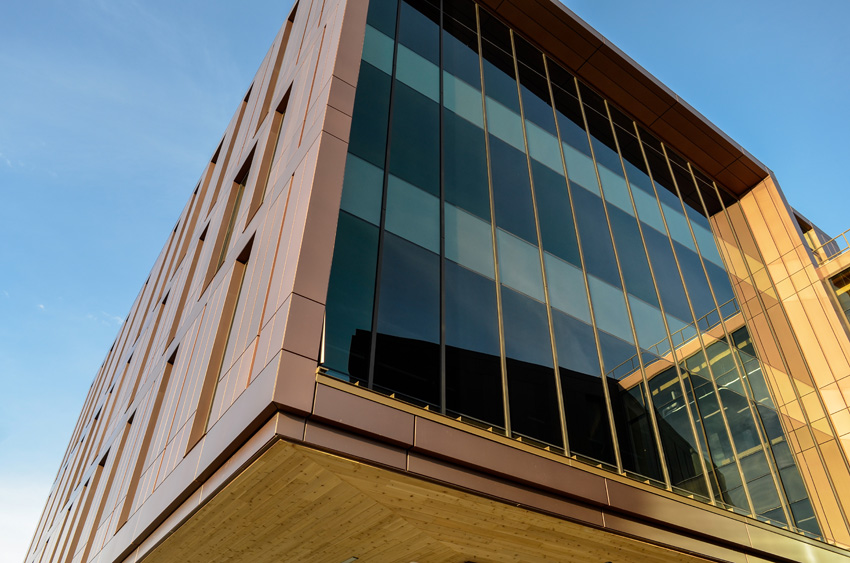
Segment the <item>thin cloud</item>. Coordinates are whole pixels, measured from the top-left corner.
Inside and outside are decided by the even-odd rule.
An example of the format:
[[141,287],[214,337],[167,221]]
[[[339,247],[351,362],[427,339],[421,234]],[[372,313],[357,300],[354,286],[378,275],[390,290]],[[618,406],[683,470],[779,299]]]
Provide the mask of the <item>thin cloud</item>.
[[37,307],[40,310],[45,310],[45,305],[43,304],[38,304]]

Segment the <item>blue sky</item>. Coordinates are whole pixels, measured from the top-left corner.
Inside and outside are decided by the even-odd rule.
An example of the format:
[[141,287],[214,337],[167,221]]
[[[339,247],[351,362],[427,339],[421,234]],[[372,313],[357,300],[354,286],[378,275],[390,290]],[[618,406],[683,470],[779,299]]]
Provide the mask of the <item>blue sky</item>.
[[[89,386],[139,289],[291,5],[292,0],[221,1],[35,0],[7,4],[0,26],[0,306],[0,563],[21,563]],[[815,0],[804,10],[786,0],[698,1],[571,0],[568,6],[732,137],[775,172],[791,204],[834,236],[849,227],[842,170],[848,151],[850,63],[846,22],[850,20],[850,2]]]

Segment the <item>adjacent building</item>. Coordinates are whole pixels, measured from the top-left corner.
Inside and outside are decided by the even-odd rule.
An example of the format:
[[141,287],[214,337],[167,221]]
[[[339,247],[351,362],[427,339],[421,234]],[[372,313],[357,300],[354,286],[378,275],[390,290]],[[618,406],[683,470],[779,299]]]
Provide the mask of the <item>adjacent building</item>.
[[790,207],[769,170],[557,1],[543,0],[298,0],[200,178],[93,383],[24,563],[223,561],[482,563],[508,561],[630,562],[635,561],[850,561],[850,296],[850,255],[845,238],[831,239]]

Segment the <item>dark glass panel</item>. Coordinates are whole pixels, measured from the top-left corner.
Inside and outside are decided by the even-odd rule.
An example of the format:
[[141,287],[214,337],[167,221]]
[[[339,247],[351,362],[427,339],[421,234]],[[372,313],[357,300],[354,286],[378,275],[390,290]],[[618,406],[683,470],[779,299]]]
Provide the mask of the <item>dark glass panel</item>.
[[601,379],[595,340],[591,326],[552,308],[553,327],[557,347],[560,377],[571,453],[612,465],[616,464],[607,406]]
[[613,106],[609,106],[615,128],[616,135],[629,183],[632,188],[638,188],[655,199],[655,194],[649,177],[641,148],[640,143],[635,135],[632,121]]
[[[475,30],[475,21],[473,13],[472,29],[448,17],[444,19],[443,48],[443,70],[460,78],[470,85],[480,89],[480,68],[478,52],[478,39]],[[466,4],[465,1],[458,4]]]
[[590,157],[589,143],[585,127],[580,104],[577,97],[575,84],[573,76],[549,59],[548,67],[553,90],[553,95],[561,141],[566,144],[585,154]]
[[[659,481],[664,480],[656,443],[646,402],[645,388],[638,370],[632,376],[620,381],[611,378],[607,379],[623,469]],[[631,383],[636,377],[638,382]]]
[[501,292],[510,414],[513,434],[529,437],[561,448],[562,440],[555,377],[546,308],[544,304],[504,287]]
[[675,205],[671,205],[675,209],[676,205],[681,206],[666,159],[661,148],[661,143],[644,129],[640,127],[640,136],[644,146],[646,158],[648,162],[650,171],[657,187],[658,197],[662,202],[667,202],[671,204],[675,201]]
[[563,176],[532,159],[532,171],[537,201],[540,227],[543,249],[581,268],[578,245],[566,180]]
[[658,300],[646,256],[639,229],[635,218],[614,206],[608,206],[608,213],[618,254],[627,292],[640,298],[648,303],[658,306]]
[[644,226],[643,231],[648,252],[656,277],[660,297],[667,314],[676,317],[687,324],[692,319],[686,296],[671,247],[669,238],[650,227]]
[[578,223],[581,243],[584,254],[585,264],[588,273],[598,277],[617,287],[621,287],[617,265],[602,201],[599,197],[583,189],[573,189],[572,192],[576,218]]
[[722,310],[722,305],[736,298],[735,297],[727,272],[719,266],[712,262],[706,260],[704,263],[711,285],[714,291],[718,304]]
[[819,526],[814,515],[814,511],[809,500],[805,499],[797,502],[791,505],[791,509],[798,528],[820,537],[821,533]]
[[490,134],[490,158],[496,222],[498,226],[536,245],[537,238],[528,172],[528,165],[526,155]]
[[495,283],[447,260],[445,266],[445,327],[446,349],[446,407],[452,416],[465,415],[498,427],[504,427],[504,416]]
[[675,368],[670,367],[650,379],[649,384],[662,444],[672,485],[707,497],[706,483],[700,459],[698,444],[692,431],[685,398],[682,391]]
[[385,233],[382,255],[374,379],[375,387],[381,390],[398,393],[408,400],[438,406],[440,394],[440,369],[439,352],[440,330],[440,271],[439,256],[389,233]]
[[398,0],[370,0],[369,5],[367,19],[367,23],[391,38],[395,38],[396,21],[396,17],[398,6]]
[[490,208],[485,141],[483,130],[444,108],[443,137],[444,179],[445,200],[489,221],[490,217]]
[[667,147],[667,154],[680,195],[687,209],[697,213],[701,215],[705,214],[696,186],[694,179],[687,165],[687,161],[668,148]]
[[390,173],[434,195],[439,196],[439,111],[438,105],[415,90],[397,81],[394,94],[390,157]]
[[380,168],[384,167],[386,151],[390,89],[390,77],[385,73],[362,60],[351,125],[349,151]]
[[722,208],[713,185],[711,179],[696,168],[692,167],[694,175],[696,179],[698,188],[703,200],[708,216],[712,216],[722,211]]
[[[709,327],[703,319],[710,312],[716,310],[713,298],[699,258],[693,251],[674,241],[674,245],[682,273],[685,279],[686,285],[693,309],[702,330],[707,330]],[[719,321],[719,317],[713,315],[716,319],[712,325]]]
[[557,131],[555,125],[554,113],[551,104],[548,84],[543,63],[543,57],[541,52],[521,38],[515,36],[521,93],[524,115],[526,119],[538,125],[552,135],[557,137]]
[[506,26],[483,10],[480,10],[480,19],[482,39],[482,51],[485,91],[487,95],[513,111],[518,115],[520,114],[513,56],[509,30]]
[[439,65],[439,26],[440,18],[439,7],[426,0],[403,0],[401,4],[401,14],[399,20],[399,43],[410,49],[436,65]]
[[580,83],[580,92],[585,108],[585,115],[589,131],[593,141],[594,154],[598,164],[602,164],[611,170],[621,174],[622,167],[620,161],[610,123],[603,99],[597,94]]
[[378,239],[378,228],[343,211],[340,212],[327,298],[324,365],[334,371],[349,375],[352,380],[367,382],[371,335],[373,302],[375,286]]
[[452,0],[448,2],[443,2],[444,15],[449,18],[453,18],[465,26],[470,29],[475,30],[477,26],[476,19],[476,4],[471,0]]

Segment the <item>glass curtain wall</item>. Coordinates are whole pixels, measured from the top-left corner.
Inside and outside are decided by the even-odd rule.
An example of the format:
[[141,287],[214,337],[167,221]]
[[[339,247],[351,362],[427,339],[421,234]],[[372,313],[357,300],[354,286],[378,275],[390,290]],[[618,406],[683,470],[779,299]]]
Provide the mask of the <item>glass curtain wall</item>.
[[327,373],[497,433],[766,521],[817,534],[817,525],[745,329],[730,337],[718,325],[740,312],[708,219],[724,209],[715,183],[525,39],[470,0],[370,0],[328,297],[322,363]]

